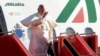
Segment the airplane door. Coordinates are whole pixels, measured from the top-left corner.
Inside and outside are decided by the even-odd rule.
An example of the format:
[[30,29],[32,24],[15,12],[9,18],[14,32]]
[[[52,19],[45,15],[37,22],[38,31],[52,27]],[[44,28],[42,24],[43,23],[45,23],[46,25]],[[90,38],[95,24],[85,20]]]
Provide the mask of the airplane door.
[[2,32],[7,32],[7,28],[4,16],[1,6],[0,7],[0,32],[1,34],[0,35],[3,35]]

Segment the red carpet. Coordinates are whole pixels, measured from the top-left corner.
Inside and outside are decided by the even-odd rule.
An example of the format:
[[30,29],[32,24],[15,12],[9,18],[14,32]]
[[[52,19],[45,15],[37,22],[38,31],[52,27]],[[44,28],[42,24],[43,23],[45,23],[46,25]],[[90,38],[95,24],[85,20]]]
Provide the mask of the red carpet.
[[0,36],[0,56],[30,56],[29,53],[20,41],[13,33],[12,35]]

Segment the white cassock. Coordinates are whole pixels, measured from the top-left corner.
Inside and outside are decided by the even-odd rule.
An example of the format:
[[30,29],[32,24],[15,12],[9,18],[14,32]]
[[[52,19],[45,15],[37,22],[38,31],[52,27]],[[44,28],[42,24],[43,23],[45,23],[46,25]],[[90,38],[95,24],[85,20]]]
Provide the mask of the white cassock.
[[[51,20],[51,19],[47,14],[46,16],[43,20],[40,15],[37,13],[33,15],[32,15],[29,17],[21,21],[22,24],[27,27],[31,27],[32,28],[32,32],[30,37],[30,41],[29,50],[31,54],[31,56],[47,56],[48,43],[51,41],[51,36],[52,38],[53,33],[52,29],[56,26],[55,22]],[[43,24],[39,24],[41,21],[42,23]],[[37,25],[38,23],[39,25]]]

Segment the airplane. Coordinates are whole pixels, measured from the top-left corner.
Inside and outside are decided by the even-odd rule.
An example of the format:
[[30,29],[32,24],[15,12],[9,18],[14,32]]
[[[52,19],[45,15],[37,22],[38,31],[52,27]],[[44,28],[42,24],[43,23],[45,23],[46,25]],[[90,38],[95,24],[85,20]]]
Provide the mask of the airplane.
[[[76,8],[72,9],[74,10],[69,10],[69,14],[71,11],[72,13],[71,15],[70,13],[68,17],[67,13],[65,13],[66,15],[64,19],[66,21],[60,21],[62,22],[58,21],[62,19],[59,19],[61,14],[63,17],[64,10],[65,12],[67,11],[63,9],[67,9],[70,2],[73,3],[72,1],[67,0],[59,1],[61,0],[56,1],[56,0],[55,1],[51,0],[50,1],[46,0],[36,0],[36,1],[34,0],[33,2],[26,0],[28,1],[19,1],[21,0],[15,1],[9,1],[11,0],[6,1],[2,0],[2,3],[0,5],[0,36],[7,35],[5,34],[10,35],[13,33],[15,34],[24,47],[22,48],[26,48],[23,50],[28,50],[29,46],[29,42],[30,40],[28,32],[27,34],[28,30],[27,30],[28,28],[23,26],[20,21],[24,19],[32,14],[36,12],[37,9],[36,9],[39,4],[44,4],[46,8],[49,12],[49,13],[52,17],[57,22],[58,26],[55,30],[56,30],[56,37],[59,37],[56,39],[58,39],[55,45],[57,45],[57,43],[60,43],[59,47],[62,44],[64,44],[64,47],[59,48],[61,47],[57,48],[59,49],[54,48],[57,50],[62,50],[60,51],[55,51],[57,52],[56,54],[61,56],[64,55],[66,56],[66,54],[65,54],[67,50],[69,50],[70,50],[69,54],[71,55],[75,54],[76,55],[81,55],[78,53],[73,49],[76,53],[76,54],[71,52],[70,47],[69,49],[68,47],[66,45],[66,43],[68,44],[69,39],[63,41],[65,42],[62,42],[64,43],[58,42],[64,38],[60,38],[63,37],[59,35],[61,34],[62,35],[64,31],[65,36],[66,34],[66,30],[67,32],[66,28],[70,27],[75,30],[75,33],[77,32],[81,36],[80,34],[86,32],[91,33],[91,31],[93,36],[95,31],[96,36],[98,36],[98,39],[100,39],[99,36],[100,36],[98,24],[100,23],[98,18],[99,18],[98,14],[99,14],[99,10],[96,9],[99,9],[98,5],[99,7],[99,4],[97,0],[96,0],[95,5],[96,8],[95,8],[98,12],[95,13],[97,13],[96,15],[98,20],[91,23],[87,22],[90,20],[87,20],[89,16],[87,13],[88,13],[88,10],[85,10],[89,7],[86,8],[85,4],[86,2],[81,0],[79,1],[75,1],[77,2],[76,4],[78,5],[71,5]],[[97,41],[98,44],[94,45],[99,47],[96,49],[94,49],[97,55],[98,53],[96,52],[99,52],[100,54],[100,40],[98,40]],[[80,18],[78,17],[82,18],[83,16],[84,20],[82,22],[76,19]],[[85,39],[88,39],[88,37],[86,37],[82,36],[86,42],[87,43],[89,42]],[[64,50],[65,52],[64,53],[60,52],[63,51],[63,48],[65,48]],[[87,36],[92,34],[86,34]],[[93,30],[92,32],[90,29],[90,28]],[[70,17],[67,19],[65,18]],[[68,49],[66,49],[66,46],[67,47]],[[92,52],[90,51],[89,51],[90,53],[89,54]],[[71,45],[70,43],[69,47]],[[30,29],[29,32],[31,31]],[[83,15],[84,13],[84,17]],[[78,34],[76,34],[74,34],[76,35]]]

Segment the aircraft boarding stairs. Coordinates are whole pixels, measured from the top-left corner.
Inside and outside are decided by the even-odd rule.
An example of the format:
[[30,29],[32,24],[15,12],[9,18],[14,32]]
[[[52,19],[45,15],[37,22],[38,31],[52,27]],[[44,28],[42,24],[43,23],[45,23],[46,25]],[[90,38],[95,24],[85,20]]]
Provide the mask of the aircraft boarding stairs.
[[[89,36],[82,34],[75,33],[75,34],[67,36],[63,36],[62,33],[59,37],[58,35],[58,40],[54,41],[54,45],[55,53],[56,56],[100,56],[100,54],[98,54],[98,37],[94,32],[93,35],[89,35]],[[23,45],[15,34],[13,33],[14,34],[0,36],[0,56],[30,56],[28,51]]]
[[[100,54],[98,54],[98,38],[96,34],[94,33],[93,35],[89,36],[82,36],[85,34],[81,34],[75,33],[74,35],[66,36],[60,36],[62,35],[58,36],[58,41],[55,43],[58,43],[58,52],[55,52],[58,54],[55,56],[100,56]],[[56,50],[55,49],[55,51],[56,51]]]
[[[18,38],[14,33],[9,34],[9,35],[5,33],[5,35],[3,32],[4,35],[0,36],[0,56],[30,56],[28,51],[21,42]],[[8,33],[9,33],[9,32],[8,31]],[[2,34],[2,33],[1,33],[1,34]]]

